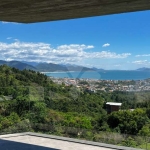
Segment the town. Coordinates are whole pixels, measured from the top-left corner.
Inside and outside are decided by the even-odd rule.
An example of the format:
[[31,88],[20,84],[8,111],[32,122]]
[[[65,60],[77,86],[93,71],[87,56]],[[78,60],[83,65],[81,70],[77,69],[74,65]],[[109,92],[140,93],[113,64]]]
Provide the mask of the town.
[[84,89],[90,92],[95,92],[93,93],[100,91],[106,92],[121,91],[134,92],[145,91],[149,91],[150,89],[150,79],[138,80],[106,80],[88,79],[80,79],[64,78],[60,78],[50,77],[52,81],[58,84],[64,84],[65,86],[69,86],[71,85],[76,87],[80,89]]

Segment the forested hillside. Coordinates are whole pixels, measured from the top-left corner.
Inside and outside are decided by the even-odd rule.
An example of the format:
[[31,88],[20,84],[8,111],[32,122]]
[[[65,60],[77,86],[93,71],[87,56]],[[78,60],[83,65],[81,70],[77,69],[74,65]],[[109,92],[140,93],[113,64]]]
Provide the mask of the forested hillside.
[[[81,90],[73,86],[58,85],[45,75],[38,72],[33,71],[29,70],[25,70],[21,71],[15,68],[11,68],[3,64],[0,68],[0,129],[1,133],[6,132],[13,132],[32,131],[45,132],[60,135],[88,138],[95,140],[97,139],[93,132],[105,131],[109,132],[122,133],[137,135],[150,135],[150,95],[148,92],[136,93],[113,92],[111,93],[102,92],[96,93],[90,93],[83,89]],[[122,111],[114,112],[108,115],[105,109],[105,105],[107,101],[123,102]],[[71,127],[72,132],[68,132],[69,128],[67,127]],[[89,131],[85,133],[81,131],[84,130],[83,129]],[[134,111],[130,111],[131,107],[135,109]]]

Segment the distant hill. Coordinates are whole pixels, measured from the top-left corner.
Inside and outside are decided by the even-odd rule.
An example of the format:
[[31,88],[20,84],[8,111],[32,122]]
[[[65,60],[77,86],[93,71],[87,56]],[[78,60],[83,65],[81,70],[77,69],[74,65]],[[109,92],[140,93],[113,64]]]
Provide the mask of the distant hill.
[[59,72],[64,71],[101,71],[104,69],[90,68],[82,66],[68,64],[64,65],[66,64],[62,64],[46,63],[41,63],[33,62],[21,61],[23,62],[17,61],[8,61],[0,60],[0,65],[6,64],[7,65],[10,67],[14,67],[20,70],[24,70],[24,69],[37,71],[42,72],[52,72],[61,71]]
[[40,63],[34,62],[22,61],[21,62],[35,67],[36,66]]
[[99,69],[94,67],[90,69],[93,69],[91,70],[98,71],[104,71],[104,69]]
[[136,70],[138,71],[150,71],[150,68],[143,67],[138,69]]
[[4,64],[10,67],[14,67],[20,70],[24,70],[25,69],[30,70],[28,69],[32,70],[36,70],[35,71],[37,70],[36,67],[32,66],[33,65],[28,65],[28,64],[17,61],[6,61],[0,60],[0,65],[4,65]]
[[93,70],[91,68],[83,67],[82,66],[68,65],[67,66],[65,65],[56,64],[50,63],[39,63],[36,67],[38,71],[44,72],[48,72],[61,71],[88,71]]
[[66,66],[66,68],[70,71],[93,71],[93,69],[87,67],[81,66],[69,65],[71,66]]
[[49,63],[39,63],[36,67],[38,71],[43,72],[48,72],[61,71],[67,71],[67,68],[64,66],[62,66],[57,64]]

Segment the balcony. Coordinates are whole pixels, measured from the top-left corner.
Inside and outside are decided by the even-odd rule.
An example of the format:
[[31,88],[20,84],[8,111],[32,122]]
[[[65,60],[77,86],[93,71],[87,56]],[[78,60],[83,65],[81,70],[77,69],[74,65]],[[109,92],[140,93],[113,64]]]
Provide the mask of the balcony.
[[28,132],[24,133],[19,133],[15,134],[1,135],[0,138],[0,146],[2,150],[13,150],[11,149],[20,150],[30,150],[34,149],[39,150],[116,150],[139,150],[141,149],[130,148],[121,146],[117,146],[109,144],[105,144],[101,143],[88,141],[75,139],[71,138],[68,138],[57,136],[43,134]]

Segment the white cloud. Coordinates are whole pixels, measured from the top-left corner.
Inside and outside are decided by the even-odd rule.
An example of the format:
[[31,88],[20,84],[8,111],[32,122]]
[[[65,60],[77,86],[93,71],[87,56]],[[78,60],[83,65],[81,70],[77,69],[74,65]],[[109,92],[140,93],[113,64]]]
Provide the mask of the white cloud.
[[132,54],[130,53],[126,53],[118,54],[114,52],[106,51],[100,51],[102,52],[98,52],[88,53],[87,56],[91,58],[103,58],[108,59],[121,58],[126,58]]
[[146,65],[150,64],[150,62],[147,61],[149,60],[139,60],[131,62],[134,64],[142,65]]
[[8,37],[5,39],[9,40],[13,38],[12,37]]
[[91,49],[95,47],[93,45],[89,45],[88,47],[87,45],[87,49]]
[[53,48],[50,44],[46,43],[42,43],[24,42],[20,42],[18,39],[11,43],[6,43],[0,42],[0,59],[5,60],[18,60],[23,61],[21,60],[27,61],[44,62],[63,63],[79,63],[79,65],[81,61],[87,59],[112,59],[119,59],[126,58],[132,54],[129,53],[124,53],[118,54],[114,52],[107,51],[95,52],[87,51],[85,50],[92,49],[95,47],[92,45],[77,44],[63,45],[58,46],[55,48]]
[[107,43],[102,46],[103,47],[109,47],[110,45],[111,44]]
[[122,65],[120,64],[117,64],[113,66],[117,67],[120,67]]
[[10,22],[2,21],[3,24],[6,24]]
[[2,24],[20,24],[16,22],[12,22],[2,21]]
[[134,57],[149,57],[150,55],[150,54],[145,54],[141,55],[137,55]]

